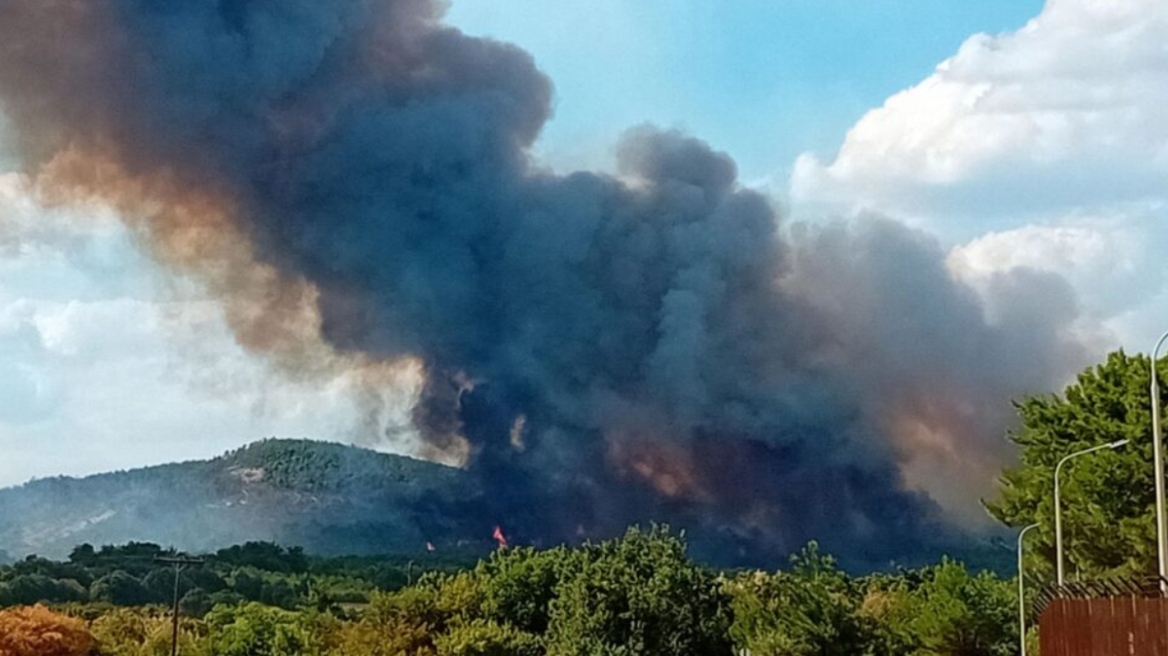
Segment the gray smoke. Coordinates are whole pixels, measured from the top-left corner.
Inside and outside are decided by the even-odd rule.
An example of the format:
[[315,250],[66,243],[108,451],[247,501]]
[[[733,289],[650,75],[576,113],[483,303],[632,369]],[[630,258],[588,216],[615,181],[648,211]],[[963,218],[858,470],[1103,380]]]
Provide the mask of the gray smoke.
[[494,521],[507,521],[520,538],[537,543],[612,533],[629,522],[664,518],[689,528],[721,559],[759,559],[817,537],[852,563],[880,562],[939,547],[950,534],[929,490],[937,484],[979,490],[1003,459],[1010,396],[1056,383],[1082,362],[1066,330],[1076,316],[1073,297],[1060,280],[1018,270],[992,283],[993,306],[947,272],[942,248],[917,233],[880,219],[794,229],[784,238],[768,199],[738,185],[734,161],[695,138],[642,126],[626,134],[619,149],[619,175],[549,173],[533,164],[529,149],[550,115],[551,85],[523,50],[444,27],[439,3],[427,0],[280,1],[0,0],[0,103],[15,128],[23,161],[51,200],[99,198],[119,206],[146,248],[165,263],[202,276],[221,297],[241,342],[297,370],[299,341],[308,334],[365,365],[416,358],[427,377],[413,422],[435,451],[468,448],[468,464],[492,490]]

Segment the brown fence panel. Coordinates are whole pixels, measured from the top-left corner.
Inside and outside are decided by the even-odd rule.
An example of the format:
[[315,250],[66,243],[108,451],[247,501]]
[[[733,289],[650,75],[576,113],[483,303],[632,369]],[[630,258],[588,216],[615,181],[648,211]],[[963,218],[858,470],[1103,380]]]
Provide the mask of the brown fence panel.
[[1168,656],[1168,598],[1149,598],[1133,595],[1095,598],[1054,598],[1046,605],[1039,618],[1039,632],[1041,656]]

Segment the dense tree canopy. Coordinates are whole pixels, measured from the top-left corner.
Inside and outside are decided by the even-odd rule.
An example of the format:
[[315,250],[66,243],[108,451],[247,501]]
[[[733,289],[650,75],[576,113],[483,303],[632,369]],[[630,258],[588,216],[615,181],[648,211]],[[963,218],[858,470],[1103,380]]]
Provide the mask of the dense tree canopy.
[[[180,604],[186,614],[201,617],[215,606],[253,601],[290,610],[311,606],[323,611],[338,604],[359,604],[367,602],[372,592],[397,590],[411,579],[429,571],[451,571],[467,567],[472,563],[460,558],[432,554],[416,560],[386,557],[308,557],[299,548],[286,549],[275,544],[254,542],[227,548],[203,557],[204,565],[182,569],[179,580]],[[118,606],[168,605],[172,602],[174,591],[174,570],[154,558],[175,553],[151,543],[131,543],[119,546],[107,545],[97,549],[86,543],[75,548],[65,563],[34,556],[0,567],[0,607],[41,603],[103,603]]]
[[[1125,439],[1131,442],[1116,450],[1108,449],[1069,461],[1061,476],[1064,539],[1069,577],[1155,573],[1154,485],[1151,432],[1149,358],[1141,355],[1129,356],[1121,351],[1111,354],[1104,363],[1085,371],[1060,395],[1030,397],[1016,403],[1023,426],[1009,437],[1021,450],[1019,464],[1003,473],[1000,497],[987,504],[992,514],[1007,525],[1018,527],[1037,521],[1041,528],[1028,536],[1029,567],[1050,577],[1054,567],[1054,513],[1052,489],[1056,465],[1064,456],[1089,447]],[[1158,367],[1162,382],[1168,370],[1163,360]],[[1167,399],[1162,385],[1161,405]]]
[[814,543],[792,557],[790,569],[770,574],[759,572],[740,574],[726,586],[733,599],[734,621],[731,631],[736,646],[748,648],[753,655],[780,656],[1001,656],[1013,654],[1017,641],[1013,584],[989,572],[971,573],[961,564],[947,560],[936,566],[890,574],[874,574],[853,579],[840,570],[832,557],[822,554]]
[[[574,548],[500,550],[475,566],[447,572],[432,570],[408,586],[379,590],[366,581],[358,603],[336,602],[330,586],[362,581],[352,562],[328,575],[316,573],[325,563],[310,562],[305,572],[290,571],[283,560],[297,555],[269,544],[228,550],[226,560],[208,554],[206,566],[184,572],[180,650],[188,656],[629,656],[722,656],[747,648],[755,656],[985,656],[1009,654],[1015,643],[1013,583],[989,573],[974,574],[952,560],[930,568],[851,577],[813,543],[792,558],[789,568],[775,572],[716,572],[688,559],[684,540],[662,528],[630,530],[623,538]],[[169,653],[169,607],[154,600],[171,569],[137,569],[145,545],[75,550],[75,563],[30,559],[0,573],[37,581],[50,589],[63,583],[52,576],[69,574],[90,582],[88,603],[67,602],[61,608],[89,623],[59,617],[39,607],[0,612],[0,620],[41,627],[53,622],[82,631],[67,644],[96,645],[94,656],[153,656]],[[142,593],[152,598],[144,606],[116,607]],[[259,560],[235,558],[242,553],[263,555]]]
[[645,533],[632,529],[624,538],[579,550],[573,563],[562,572],[552,602],[546,645],[549,656],[589,656],[595,654],[652,654],[658,656],[698,656],[727,654],[732,647],[728,633],[731,619],[729,598],[710,572],[699,567],[686,557],[684,542],[659,530]]

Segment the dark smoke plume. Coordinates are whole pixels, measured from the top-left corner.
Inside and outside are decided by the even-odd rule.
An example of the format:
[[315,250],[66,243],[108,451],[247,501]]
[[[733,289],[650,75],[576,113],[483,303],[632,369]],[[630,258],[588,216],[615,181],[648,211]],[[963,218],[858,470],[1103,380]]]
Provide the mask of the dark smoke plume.
[[413,420],[433,453],[458,453],[493,493],[488,523],[507,522],[510,537],[536,543],[608,534],[631,522],[663,518],[686,528],[721,559],[759,560],[816,537],[855,564],[876,563],[934,548],[948,533],[936,501],[956,487],[965,502],[985,490],[1002,458],[1010,395],[1048,386],[1080,364],[1066,331],[1077,310],[1063,282],[1019,270],[991,284],[992,305],[948,274],[942,248],[906,228],[877,219],[781,233],[769,201],[737,184],[735,162],[689,136],[642,127],[627,133],[619,150],[619,175],[547,173],[532,162],[529,149],[549,116],[552,86],[522,50],[448,28],[433,0],[200,0],[0,0],[0,103],[15,129],[24,163],[47,202],[101,202],[117,206],[145,248],[165,264],[198,276],[220,297],[241,344],[272,357],[288,374],[313,376],[313,353],[331,352],[377,387],[387,368],[414,362],[426,379]]

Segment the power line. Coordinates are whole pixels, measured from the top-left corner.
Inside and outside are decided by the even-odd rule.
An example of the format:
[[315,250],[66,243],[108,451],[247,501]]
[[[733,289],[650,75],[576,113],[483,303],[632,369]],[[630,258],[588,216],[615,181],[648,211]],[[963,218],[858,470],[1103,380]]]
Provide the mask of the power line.
[[180,574],[184,567],[204,564],[205,560],[201,559],[183,556],[155,556],[153,561],[174,566],[174,578],[172,620],[172,643],[171,656],[177,656],[177,637],[179,622],[179,588]]

